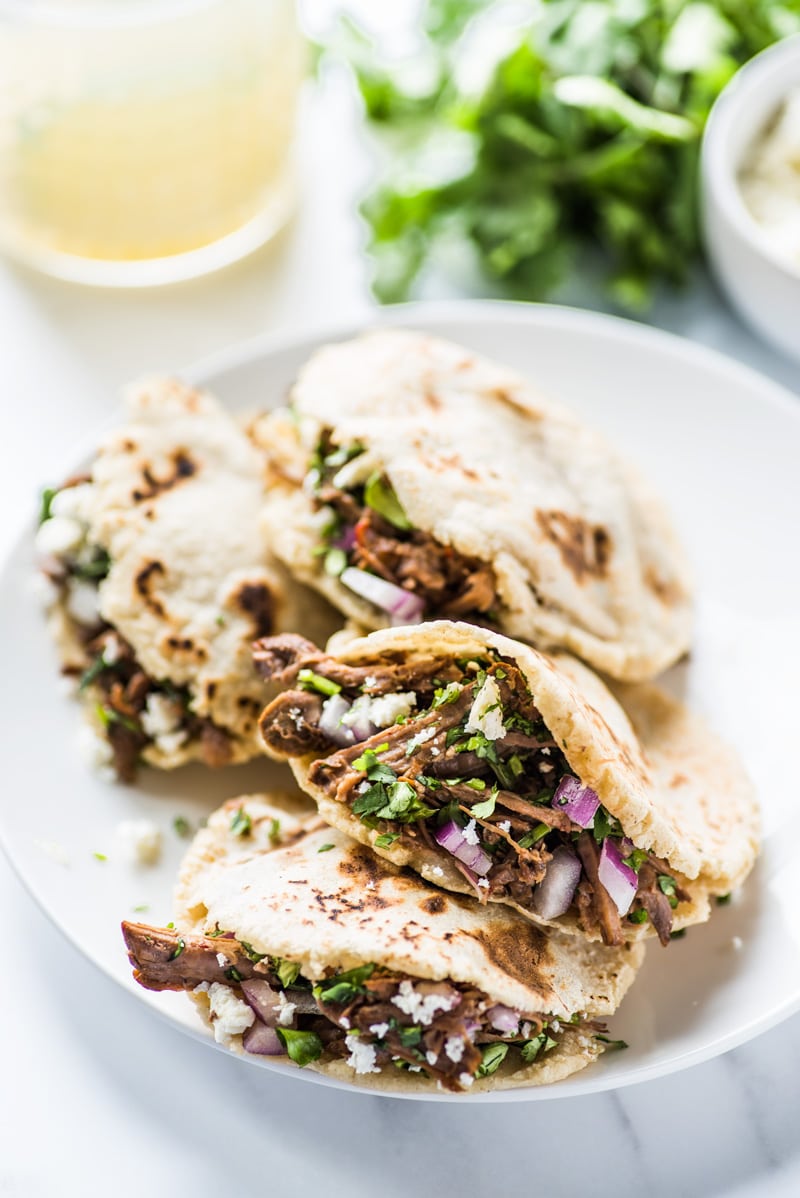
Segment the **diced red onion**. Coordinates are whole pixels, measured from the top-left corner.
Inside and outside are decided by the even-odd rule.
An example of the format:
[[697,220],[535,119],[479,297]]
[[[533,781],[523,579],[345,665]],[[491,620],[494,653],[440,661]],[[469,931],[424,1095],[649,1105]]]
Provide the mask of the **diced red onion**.
[[602,845],[598,867],[598,875],[600,881],[615,904],[621,916],[627,915],[637,890],[638,882],[636,873],[624,863],[619,847],[612,838],[606,837]]
[[355,534],[355,530],[353,526],[349,525],[344,528],[339,536],[331,542],[332,546],[340,549],[348,553],[354,548],[356,541]]
[[341,723],[342,717],[350,711],[351,705],[341,694],[335,694],[326,699],[322,706],[322,712],[319,723],[319,729],[336,744],[343,746],[352,745],[358,739],[367,739],[364,737],[357,737],[353,729],[345,726]]
[[246,1001],[265,1025],[272,1027],[276,1026],[278,1022],[279,1000],[278,993],[264,979],[250,979],[241,982],[241,988]]
[[573,822],[584,828],[591,828],[594,823],[594,818],[600,803],[598,795],[591,789],[582,785],[579,780],[570,775],[566,775],[561,778],[550,806],[564,811]]
[[498,1031],[505,1033],[516,1033],[519,1027],[520,1017],[515,1011],[501,1004],[498,1004],[488,1010],[486,1014],[491,1026]]
[[414,623],[421,619],[424,609],[424,599],[407,590],[365,571],[348,566],[340,576],[340,580],[346,587],[392,616],[397,623]]
[[242,1042],[243,1048],[251,1054],[272,1056],[285,1054],[285,1050],[274,1028],[267,1026],[257,1020],[243,1033]]
[[492,863],[491,859],[484,851],[479,844],[471,844],[467,842],[462,830],[454,820],[449,820],[436,831],[435,838],[438,844],[449,852],[478,875],[484,876],[488,871]]
[[575,853],[567,845],[561,845],[554,850],[552,859],[548,864],[544,878],[534,891],[533,900],[533,911],[543,919],[554,919],[564,914],[570,908],[581,873],[581,864]]

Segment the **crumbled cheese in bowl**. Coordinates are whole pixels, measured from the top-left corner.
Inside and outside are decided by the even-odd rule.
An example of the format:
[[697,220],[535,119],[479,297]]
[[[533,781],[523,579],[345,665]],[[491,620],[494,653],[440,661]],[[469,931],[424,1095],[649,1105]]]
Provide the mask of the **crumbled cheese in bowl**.
[[781,108],[768,127],[763,130],[752,146],[741,169],[738,182],[744,203],[777,257],[800,270],[800,86],[789,92]]

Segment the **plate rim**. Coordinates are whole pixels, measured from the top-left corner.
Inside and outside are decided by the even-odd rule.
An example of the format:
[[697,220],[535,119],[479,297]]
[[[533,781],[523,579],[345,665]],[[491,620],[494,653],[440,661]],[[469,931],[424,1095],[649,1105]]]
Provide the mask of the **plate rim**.
[[[602,334],[603,339],[621,344],[635,342],[659,353],[668,353],[720,377],[747,383],[753,402],[766,402],[800,424],[800,398],[784,385],[726,353],[674,333],[625,318],[569,306],[498,300],[458,300],[404,303],[353,314],[341,320],[287,325],[233,344],[168,373],[213,391],[221,377],[259,360],[349,337],[371,328],[407,326],[436,333],[436,324],[548,326],[579,333]],[[681,1072],[711,1060],[751,1040],[800,1011],[800,991],[777,1008],[697,1048],[691,1049],[665,1062],[638,1067],[621,1076],[599,1074],[583,1081],[581,1072],[552,1085],[464,1094],[400,1092],[356,1085],[241,1054],[241,1059],[273,1072],[357,1095],[434,1102],[486,1103],[536,1101],[576,1098],[626,1088]],[[0,845],[12,870],[40,910],[80,955],[133,1000],[137,995],[100,960],[91,954],[45,899],[14,856],[0,812]],[[96,448],[97,436],[120,419],[121,405],[117,404],[86,435],[67,447],[67,456],[80,463]],[[145,1001],[144,1005],[162,1022],[205,1045],[226,1052],[201,1026],[194,1028],[164,1008]],[[24,548],[31,534],[31,516],[21,515],[0,559],[0,578]]]

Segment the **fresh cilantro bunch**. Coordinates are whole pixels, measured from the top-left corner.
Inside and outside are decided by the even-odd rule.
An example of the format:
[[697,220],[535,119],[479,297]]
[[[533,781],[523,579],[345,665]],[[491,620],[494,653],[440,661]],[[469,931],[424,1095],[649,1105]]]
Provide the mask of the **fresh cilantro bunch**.
[[[404,61],[391,60],[352,22],[344,21],[335,40],[353,66],[370,122],[386,134],[387,171],[361,208],[368,224],[375,294],[384,302],[404,299],[428,257],[471,245],[485,275],[519,298],[541,298],[589,258],[608,272],[611,294],[622,307],[635,310],[647,306],[655,280],[682,281],[699,250],[696,193],[700,137],[713,101],[741,63],[779,38],[800,29],[800,0],[514,0],[427,0],[420,48]],[[503,48],[478,85],[464,68],[499,41]]]

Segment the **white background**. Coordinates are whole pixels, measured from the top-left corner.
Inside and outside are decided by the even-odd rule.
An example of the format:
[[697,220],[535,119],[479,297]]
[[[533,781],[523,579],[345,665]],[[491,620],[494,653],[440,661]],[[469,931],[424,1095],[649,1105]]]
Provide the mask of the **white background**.
[[[308,1193],[363,1195],[669,1195],[800,1194],[800,1016],[717,1061],[660,1081],[609,1094],[549,1103],[488,1108],[414,1104],[325,1090],[247,1067],[164,1026],[81,957],[48,923],[0,857],[0,905],[4,930],[0,970],[0,1193],[24,1196]],[[32,515],[39,486],[64,474],[78,446],[116,405],[120,386],[133,376],[182,366],[264,330],[290,330],[367,315],[371,308],[354,202],[369,176],[348,87],[336,80],[308,105],[303,137],[301,202],[295,222],[270,248],[214,277],[158,291],[114,293],[82,289],[40,278],[12,265],[0,265],[0,488],[0,550]],[[662,298],[650,315],[652,322],[725,350],[800,392],[800,370],[758,342],[730,315],[711,285],[701,276],[686,294]],[[3,735],[13,736],[14,720],[36,721],[36,710],[6,715]],[[29,804],[35,830],[37,795],[2,795],[2,801]],[[428,295],[451,296],[446,282],[433,280]],[[593,298],[573,285],[569,299],[590,304]]]

